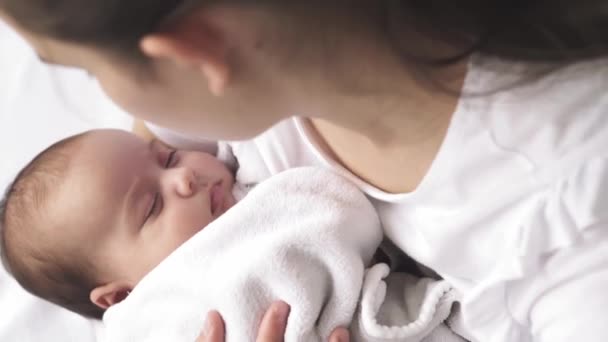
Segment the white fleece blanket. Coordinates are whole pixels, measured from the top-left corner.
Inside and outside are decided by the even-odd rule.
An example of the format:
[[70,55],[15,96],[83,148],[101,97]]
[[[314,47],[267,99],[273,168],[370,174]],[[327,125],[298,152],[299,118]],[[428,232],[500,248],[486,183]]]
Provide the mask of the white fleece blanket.
[[[135,342],[158,341],[193,342],[201,331],[205,315],[211,309],[219,310],[225,322],[228,342],[253,341],[264,312],[274,300],[284,300],[292,306],[285,341],[326,341],[334,327],[350,325],[357,310],[366,269],[382,239],[380,222],[372,205],[356,186],[341,177],[320,169],[302,168],[281,173],[260,184],[232,209],[212,223],[179,248],[141,281],[127,299],[108,310],[104,317],[106,340],[112,342],[131,341]],[[411,322],[422,312],[425,318],[411,326],[387,332],[375,318],[386,293],[382,280],[388,271],[378,265],[366,282],[368,306],[363,310],[368,316],[367,323],[355,324],[357,333],[369,326],[372,335],[385,337],[407,334],[416,336],[409,341],[418,341],[448,316],[451,303],[444,300],[449,289],[425,285],[412,292],[418,304],[414,310],[396,310],[406,314],[406,319]],[[398,298],[402,300],[404,291],[400,288]]]

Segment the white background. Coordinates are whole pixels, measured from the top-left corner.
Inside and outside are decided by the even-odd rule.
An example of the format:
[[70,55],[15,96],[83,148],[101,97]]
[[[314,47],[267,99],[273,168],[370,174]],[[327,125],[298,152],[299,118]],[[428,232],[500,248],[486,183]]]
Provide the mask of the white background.
[[[34,156],[52,143],[62,138],[88,129],[101,127],[130,128],[132,120],[117,108],[103,95],[96,82],[83,72],[64,68],[44,66],[37,58],[31,49],[4,24],[0,21],[0,190],[4,196],[4,190],[18,171]],[[95,341],[95,324],[78,316],[35,298],[26,293],[0,267],[0,342],[40,342],[45,341],[86,342]]]

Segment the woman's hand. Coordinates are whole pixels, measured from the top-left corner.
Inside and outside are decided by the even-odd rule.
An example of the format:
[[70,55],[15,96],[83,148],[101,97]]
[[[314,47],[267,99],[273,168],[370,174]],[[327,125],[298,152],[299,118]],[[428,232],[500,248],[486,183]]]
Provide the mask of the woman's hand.
[[217,311],[213,311],[208,314],[203,330],[195,342],[224,342],[225,338],[224,326],[223,321],[220,315]]
[[[256,342],[282,342],[284,339],[285,332],[290,309],[286,303],[282,302],[274,302],[266,312],[262,321]],[[225,336],[224,325],[221,317],[218,312],[212,312],[208,314],[204,330],[195,342],[224,342]],[[329,342],[350,342],[348,330],[341,328],[337,328],[330,337]]]

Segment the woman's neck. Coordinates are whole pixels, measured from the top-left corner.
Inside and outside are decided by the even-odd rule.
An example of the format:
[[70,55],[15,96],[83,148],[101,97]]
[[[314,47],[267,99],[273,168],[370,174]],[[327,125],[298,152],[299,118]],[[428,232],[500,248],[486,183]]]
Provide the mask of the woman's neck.
[[[431,137],[439,130],[443,130],[444,122],[454,111],[458,101],[458,93],[462,88],[467,69],[467,61],[441,68],[424,70],[415,62],[409,61],[401,54],[393,36],[387,33],[380,23],[381,11],[374,15],[362,14],[340,23],[338,28],[322,30],[299,42],[301,50],[295,59],[296,77],[289,82],[289,71],[278,76],[286,82],[284,89],[293,90],[293,112],[312,117],[355,132],[365,137],[378,146],[403,145],[417,144]],[[449,48],[445,44],[431,40],[418,34],[409,32],[402,35],[414,46],[424,46],[426,51],[435,49],[444,56]],[[319,49],[319,39],[324,40],[328,50]]]
[[[374,93],[364,91],[354,92],[326,91],[324,104],[310,112],[317,120],[327,122],[361,135],[378,147],[413,146],[429,143],[426,141],[437,139],[437,135],[444,131],[446,120],[449,121],[457,106],[459,100],[458,93],[462,89],[467,69],[465,62],[440,71],[436,71],[428,77],[438,81],[445,80],[441,85],[433,85],[431,80],[419,79],[426,76],[415,76],[405,70],[404,64],[392,66],[385,60],[377,64],[372,75],[367,75],[369,82],[362,82],[364,75],[360,75],[358,83],[364,89],[376,89]],[[367,59],[368,63],[373,59]]]
[[[340,42],[335,54],[331,57],[335,64],[326,66],[339,78],[327,82],[327,74],[317,75],[309,81],[318,87],[306,87],[308,103],[301,103],[301,113],[311,116],[313,125],[325,150],[344,166],[362,179],[383,190],[393,193],[409,192],[415,190],[429,169],[443,141],[459,100],[457,93],[462,89],[467,70],[467,61],[449,67],[431,71],[428,80],[409,69],[414,66],[404,61],[381,36]],[[441,86],[433,85],[431,80],[440,82]]]
[[447,112],[441,117],[437,117],[433,120],[414,122],[410,125],[388,127],[389,119],[381,122],[382,128],[374,127],[366,128],[363,123],[349,122],[349,126],[337,124],[323,119],[311,119],[311,123],[316,134],[314,138],[325,153],[355,175],[372,185],[388,193],[405,193],[415,191],[429,170],[445,138],[452,116],[452,112]]

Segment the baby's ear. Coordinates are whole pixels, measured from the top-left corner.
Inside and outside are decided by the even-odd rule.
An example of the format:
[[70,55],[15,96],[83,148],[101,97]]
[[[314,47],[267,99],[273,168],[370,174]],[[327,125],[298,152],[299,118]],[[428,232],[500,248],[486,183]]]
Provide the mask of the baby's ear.
[[90,296],[90,300],[96,305],[104,310],[124,300],[128,295],[133,288],[127,284],[119,282],[114,282],[98,287],[91,291]]

